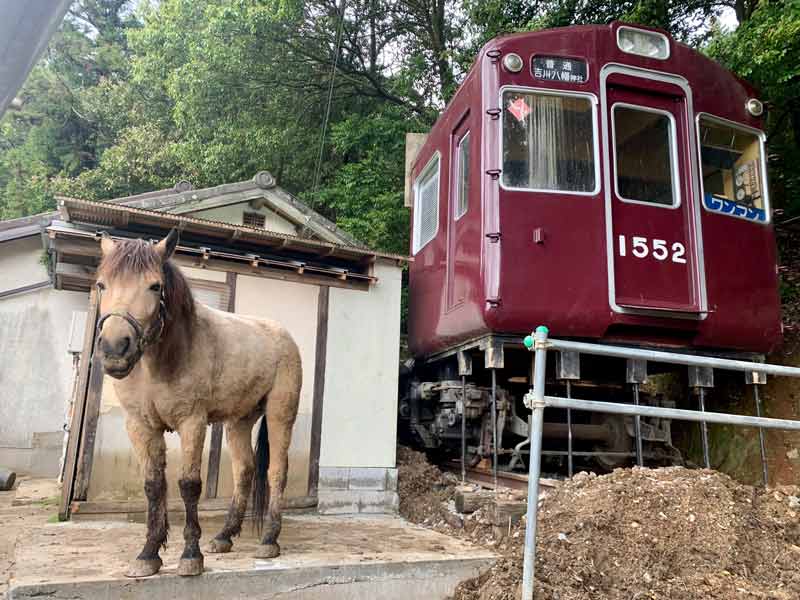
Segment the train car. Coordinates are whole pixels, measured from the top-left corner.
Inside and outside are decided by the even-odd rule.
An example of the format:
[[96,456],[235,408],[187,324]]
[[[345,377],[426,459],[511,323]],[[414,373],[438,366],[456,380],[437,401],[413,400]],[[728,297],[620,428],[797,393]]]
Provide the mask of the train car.
[[[782,340],[775,243],[767,183],[763,106],[752,87],[705,56],[656,29],[616,22],[601,26],[577,26],[495,38],[483,47],[464,81],[410,162],[411,263],[409,273],[409,346],[415,360],[399,413],[416,440],[429,449],[457,447],[463,417],[470,454],[477,460],[492,448],[487,429],[494,416],[506,452],[519,459],[509,447],[528,434],[520,403],[530,363],[517,342],[537,324],[547,324],[553,336],[605,343],[621,343],[754,358],[774,350]],[[576,423],[576,436],[591,441],[591,447],[621,452],[629,448],[629,423]],[[624,386],[624,366],[601,362],[584,365],[582,377]],[[669,442],[669,423],[652,424],[651,442]],[[554,438],[563,437],[563,427],[555,420],[548,427]],[[473,370],[468,363],[482,353]],[[490,411],[492,388],[496,410]]]

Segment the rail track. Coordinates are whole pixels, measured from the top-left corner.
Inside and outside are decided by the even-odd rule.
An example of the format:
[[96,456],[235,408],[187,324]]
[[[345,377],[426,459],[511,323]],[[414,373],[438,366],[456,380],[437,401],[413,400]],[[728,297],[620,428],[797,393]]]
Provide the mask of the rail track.
[[[497,476],[497,488],[507,488],[519,490],[527,490],[528,484],[528,476],[523,474],[503,471],[498,471]],[[494,489],[495,485],[495,480],[491,469],[476,467],[466,469],[465,473],[466,477],[466,482],[479,485],[486,488]],[[460,476],[461,472],[461,465],[460,461],[450,461],[439,466],[444,470]],[[553,487],[556,485],[555,480],[551,479],[543,478],[540,481],[540,486]]]

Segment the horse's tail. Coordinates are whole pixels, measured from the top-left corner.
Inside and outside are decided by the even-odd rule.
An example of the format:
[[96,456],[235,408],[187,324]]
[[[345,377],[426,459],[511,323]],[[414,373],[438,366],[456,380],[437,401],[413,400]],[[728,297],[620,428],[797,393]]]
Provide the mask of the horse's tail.
[[253,508],[254,526],[259,535],[262,531],[265,514],[269,499],[269,492],[267,482],[269,463],[269,444],[266,417],[262,416],[260,420],[260,425],[255,448],[255,468],[253,474]]

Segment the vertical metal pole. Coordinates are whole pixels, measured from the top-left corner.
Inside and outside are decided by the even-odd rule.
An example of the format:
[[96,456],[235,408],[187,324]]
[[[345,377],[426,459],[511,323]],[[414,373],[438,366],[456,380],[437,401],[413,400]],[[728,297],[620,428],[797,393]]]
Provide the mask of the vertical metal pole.
[[[702,449],[705,469],[710,469],[710,459],[708,435],[707,423],[703,420],[700,424],[701,428],[701,435]],[[699,405],[700,412],[705,412],[705,387],[698,387]]]
[[492,417],[491,421],[492,425],[492,470],[494,490],[497,491],[498,487],[497,478],[498,458],[497,435],[497,421],[496,398],[496,369],[492,368],[491,371],[492,375],[491,394]]
[[[765,444],[765,440],[763,428],[759,427],[758,429],[759,437],[761,462],[762,464],[762,473],[764,486],[766,487],[768,483],[768,469]],[[758,388],[758,383],[752,385],[756,408],[756,416],[761,418],[761,403]]]
[[526,403],[532,410],[532,414],[530,434],[530,450],[525,541],[523,563],[523,576],[521,600],[533,600],[534,594],[537,518],[538,512],[539,482],[541,471],[541,454],[543,423],[545,375],[548,331],[546,327],[540,325],[536,330],[534,337],[535,356],[534,361],[534,378],[532,394],[526,397]]
[[[573,436],[571,414],[571,409],[567,409],[568,441],[567,439],[568,470],[568,475],[570,479],[573,475]],[[571,400],[571,380],[566,380],[566,397]]]
[[[641,417],[637,414],[634,418],[635,439],[636,451],[637,466],[643,466],[643,456],[641,432]],[[639,406],[639,383],[632,383],[633,387],[634,405]]]
[[466,378],[463,374],[461,378],[462,389],[461,440],[461,478],[462,484],[465,483],[466,469]]

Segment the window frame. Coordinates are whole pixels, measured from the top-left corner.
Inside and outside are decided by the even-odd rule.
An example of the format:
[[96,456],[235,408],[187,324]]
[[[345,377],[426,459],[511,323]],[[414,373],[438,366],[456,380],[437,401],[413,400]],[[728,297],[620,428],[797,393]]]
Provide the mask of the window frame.
[[[456,144],[456,161],[455,176],[456,188],[454,212],[454,222],[459,220],[469,211],[469,197],[468,192],[464,204],[464,210],[460,213],[460,205],[462,197],[462,192],[461,179],[463,171],[463,163],[461,153],[462,145],[466,144],[468,154],[467,158],[469,162],[471,154],[470,139],[471,132],[468,128]],[[469,190],[469,170],[467,170],[467,184],[466,182],[467,193]]]
[[231,285],[226,282],[222,282],[210,280],[186,277],[191,292],[195,301],[200,301],[194,295],[194,289],[203,290],[209,292],[217,292],[221,294],[221,299],[225,299],[225,308],[220,308],[214,305],[210,308],[231,312],[230,306],[232,291]]
[[[610,110],[612,155],[613,163],[613,187],[616,198],[621,202],[671,210],[677,210],[682,206],[683,197],[680,186],[681,182],[679,168],[679,162],[677,136],[677,125],[673,114],[666,110],[623,102],[613,103]],[[673,192],[673,202],[669,205],[623,197],[620,192],[618,179],[619,175],[617,151],[615,111],[619,107],[625,108],[667,116],[670,124],[669,151],[671,161],[670,168],[671,181]]]
[[[507,191],[583,196],[597,196],[601,191],[599,123],[598,111],[599,101],[594,93],[565,90],[559,90],[537,87],[508,85],[501,87],[499,91],[498,104],[501,107],[498,150],[498,164],[501,169],[499,180],[500,188]],[[589,100],[592,112],[593,154],[595,187],[590,191],[580,191],[545,189],[508,186],[504,184],[502,171],[504,143],[504,126],[505,111],[503,97],[506,92],[515,92],[564,97],[577,97]]]
[[[414,192],[414,218],[412,236],[412,255],[416,255],[439,235],[440,223],[441,183],[441,153],[436,150],[415,179],[413,188]],[[436,227],[431,237],[420,245],[420,223],[421,211],[419,210],[420,196],[420,183],[435,170],[437,184],[436,205]]]
[[[700,203],[704,211],[716,215],[720,215],[738,219],[764,226],[771,225],[772,217],[766,159],[766,134],[762,130],[702,111],[695,114],[695,124],[697,148],[697,161],[700,189]],[[701,129],[700,122],[702,117],[714,123],[755,135],[759,142],[760,156],[760,164],[763,192],[763,200],[766,220],[761,222],[731,213],[723,213],[709,209],[706,205],[703,173]]]

